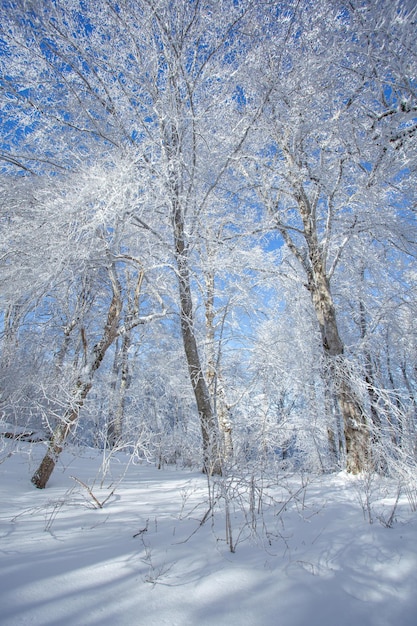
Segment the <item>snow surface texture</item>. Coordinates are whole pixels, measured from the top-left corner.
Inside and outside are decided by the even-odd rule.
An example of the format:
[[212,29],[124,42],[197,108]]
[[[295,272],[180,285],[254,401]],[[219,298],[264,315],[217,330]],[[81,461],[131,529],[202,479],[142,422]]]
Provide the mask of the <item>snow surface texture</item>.
[[[37,491],[29,482],[43,451],[43,445],[1,442],[0,469],[1,510],[0,517],[0,623],[4,626],[30,625],[60,626],[306,626],[415,626],[417,622],[417,514],[411,512],[408,499],[401,495],[392,520],[396,486],[383,481],[349,477],[344,474],[316,477],[278,476],[275,484],[264,480],[222,479],[210,486],[203,475],[173,468],[159,470],[147,464],[127,464],[121,455],[103,463],[103,456],[92,450],[65,452],[45,491]],[[228,542],[226,533],[227,503],[230,517]]]

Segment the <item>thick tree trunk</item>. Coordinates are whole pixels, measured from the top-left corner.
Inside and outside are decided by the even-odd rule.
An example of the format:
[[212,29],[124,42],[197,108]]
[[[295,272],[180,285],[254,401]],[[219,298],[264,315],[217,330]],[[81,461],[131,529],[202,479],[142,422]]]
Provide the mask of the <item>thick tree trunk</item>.
[[118,384],[121,354],[120,342],[118,337],[115,343],[114,357],[111,373],[110,391],[109,412],[107,424],[106,443],[110,448],[113,448],[118,438],[116,419],[116,410],[118,391]]
[[346,450],[346,469],[349,473],[356,474],[373,468],[372,453],[371,453],[369,432],[363,410],[349,381],[342,371],[337,374],[337,397],[343,419]]
[[[107,443],[113,449],[121,439],[123,431],[124,413],[126,393],[129,386],[129,358],[128,353],[131,342],[131,336],[128,330],[123,336],[122,347],[117,346],[113,368],[112,392],[112,406],[109,418],[107,433]],[[119,380],[119,369],[120,371],[120,383]]]
[[343,421],[346,450],[346,468],[349,473],[355,474],[370,468],[371,462],[370,436],[365,414],[347,373],[343,365],[343,359],[344,347],[339,334],[334,306],[327,278],[317,264],[308,285],[311,295],[313,304],[320,327],[324,355],[328,363],[327,367],[332,374],[335,392]]
[[193,326],[193,311],[189,273],[186,259],[183,253],[177,256],[179,275],[180,303],[181,330],[190,379],[194,394],[200,419],[203,447],[203,471],[209,474],[221,474],[222,461],[218,442],[218,432],[209,390],[203,373]]
[[[291,242],[293,251],[300,260],[306,271],[309,289],[313,305],[320,328],[323,350],[325,359],[328,363],[328,369],[333,375],[334,387],[343,422],[346,450],[346,468],[348,472],[355,474],[370,468],[370,438],[365,414],[347,373],[344,367],[343,360],[344,346],[339,333],[334,303],[330,289],[329,277],[326,268],[326,260],[323,246],[319,244],[316,217],[317,199],[311,203],[302,185],[295,181],[294,186],[294,196],[298,204],[299,210],[303,222],[305,243],[307,244],[308,260]],[[289,236],[287,232],[287,241]]]
[[325,362],[323,366],[321,375],[324,382],[324,392],[325,414],[328,420],[327,427],[327,435],[329,448],[331,459],[331,463],[335,468],[340,467],[340,463],[344,448],[343,427],[341,416],[338,403],[334,389],[334,372],[329,371],[329,359],[325,356]]

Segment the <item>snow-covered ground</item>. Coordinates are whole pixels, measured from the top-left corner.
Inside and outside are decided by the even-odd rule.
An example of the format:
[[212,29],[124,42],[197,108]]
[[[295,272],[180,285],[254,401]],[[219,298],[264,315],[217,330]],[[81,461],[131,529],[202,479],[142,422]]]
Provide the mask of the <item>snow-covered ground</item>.
[[[278,475],[276,480],[225,480],[209,490],[205,476],[170,467],[160,470],[145,463],[127,465],[123,456],[112,459],[102,485],[102,455],[86,448],[76,454],[65,452],[45,491],[36,490],[29,480],[44,450],[43,445],[2,441],[0,456],[0,623],[4,626],[31,625],[54,626],[306,626],[415,626],[417,622],[417,513],[412,513],[407,498],[401,495],[392,528],[387,528],[395,501],[395,485],[375,480],[368,486],[365,480],[341,475],[315,477]],[[221,496],[234,494],[229,503],[231,541],[226,542],[226,499]],[[366,494],[374,524],[367,521]],[[101,503],[108,498],[101,509],[82,482]]]

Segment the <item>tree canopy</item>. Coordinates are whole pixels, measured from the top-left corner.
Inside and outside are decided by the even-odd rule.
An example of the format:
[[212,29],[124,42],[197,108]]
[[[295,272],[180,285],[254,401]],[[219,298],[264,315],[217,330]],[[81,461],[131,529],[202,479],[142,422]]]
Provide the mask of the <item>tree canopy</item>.
[[415,46],[417,10],[413,2],[324,0],[319,7],[311,1],[188,0],[4,1],[0,8],[0,54],[1,332],[1,410],[6,421],[42,425],[52,436],[47,456],[50,472],[69,435],[95,445],[136,446],[141,455],[201,464],[206,473],[223,473],[232,462],[249,463],[262,457],[328,469],[344,467],[355,473],[370,467],[386,472],[400,458],[413,459],[416,447],[416,204],[417,62]]

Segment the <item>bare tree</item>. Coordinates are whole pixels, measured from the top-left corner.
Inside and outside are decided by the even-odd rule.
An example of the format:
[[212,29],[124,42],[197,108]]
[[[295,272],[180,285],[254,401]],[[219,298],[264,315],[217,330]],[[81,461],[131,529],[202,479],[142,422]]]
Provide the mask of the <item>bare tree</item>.
[[[72,169],[78,165],[84,154],[89,161],[113,149],[136,151],[137,177],[130,208],[123,213],[152,239],[170,255],[178,286],[179,313],[184,350],[201,425],[205,472],[221,472],[221,458],[217,426],[195,327],[192,260],[198,216],[203,214],[208,200],[215,191],[257,116],[256,110],[239,125],[238,103],[230,96],[238,85],[239,60],[245,55],[245,43],[254,27],[248,28],[250,3],[228,6],[217,3],[162,2],[140,1],[132,9],[131,3],[102,0],[92,8],[85,6],[81,20],[77,1],[72,0],[65,5],[56,6],[44,1],[33,7],[32,19],[25,19],[26,2],[19,4],[12,16],[2,11],[2,31],[7,43],[7,54],[2,61],[7,70],[7,92],[13,100],[16,123],[28,115],[32,141],[29,149],[17,153],[10,147],[3,156],[8,168],[19,167],[27,172]],[[230,135],[230,124],[236,125],[236,132]],[[8,62],[14,54],[13,68]],[[56,145],[49,139],[58,137]]]
[[[0,35],[5,47],[1,57],[0,114],[9,120],[2,128],[1,158],[6,202],[1,205],[10,234],[1,234],[1,261],[6,281],[2,294],[9,345],[25,310],[42,314],[53,337],[55,370],[71,362],[75,387],[71,404],[77,415],[95,371],[118,337],[121,351],[119,396],[115,403],[114,428],[118,431],[128,377],[126,368],[129,343],[136,340],[131,321],[148,319],[168,303],[178,329],[203,446],[203,470],[219,473],[230,448],[230,382],[221,333],[237,310],[232,287],[233,264],[239,263],[240,289],[246,290],[245,270],[262,281],[267,276],[256,254],[267,255],[274,236],[285,246],[298,279],[285,298],[298,298],[300,285],[309,298],[309,315],[296,321],[300,337],[310,332],[310,313],[314,316],[325,404],[334,419],[328,436],[335,455],[339,446],[337,406],[342,417],[348,469],[355,473],[373,464],[367,407],[375,405],[368,393],[365,402],[351,375],[354,353],[348,338],[347,301],[340,293],[358,274],[348,269],[358,253],[367,268],[367,246],[383,241],[386,248],[410,259],[415,246],[409,227],[409,213],[415,210],[415,9],[410,3],[325,0],[316,12],[303,2],[240,2],[144,0],[100,0],[92,4],[72,0],[62,3],[23,0],[0,7]],[[402,376],[396,364],[392,378],[413,391],[415,373],[409,350]],[[143,269],[142,315],[122,268],[131,267],[135,285]],[[250,310],[267,310],[264,294],[252,290]],[[310,393],[311,404],[319,412],[321,388]],[[91,371],[79,377],[83,358]],[[362,335],[371,333],[362,315]],[[72,413],[64,409],[65,422],[73,422]],[[241,257],[227,246],[234,240]],[[364,378],[378,375],[368,367]],[[219,296],[221,286],[230,293]],[[63,435],[57,434],[57,450]],[[90,287],[95,293],[85,300]],[[178,337],[173,332],[173,351]]]
[[[270,33],[271,37],[264,49],[264,72],[258,76],[260,87],[267,91],[274,85],[263,113],[263,124],[259,140],[254,136],[254,144],[259,146],[257,160],[250,153],[242,168],[253,191],[266,209],[266,228],[278,231],[304,276],[304,286],[308,290],[320,333],[322,350],[327,362],[326,368],[343,418],[347,470],[356,473],[372,466],[372,447],[366,411],[349,373],[349,365],[340,326],[340,306],[332,288],[342,263],[349,263],[346,251],[353,252],[352,241],[359,243],[362,233],[373,232],[374,236],[386,240],[397,238],[398,245],[410,250],[410,240],[394,224],[389,212],[381,219],[379,204],[388,202],[387,187],[404,165],[404,155],[398,156],[398,125],[404,125],[401,142],[414,134],[415,119],[410,88],[411,68],[410,59],[405,60],[406,41],[411,42],[406,13],[400,27],[393,13],[381,15],[369,4],[362,13],[351,3],[343,8],[330,1],[326,5],[327,19],[302,6],[294,6],[292,15],[297,24],[297,31],[289,34],[285,51],[273,39],[273,25]],[[394,34],[399,28],[403,49],[396,59],[409,77],[400,87],[401,70],[381,56],[370,33],[375,29],[378,33],[378,41],[385,40],[392,47]],[[359,38],[349,37],[352,21],[358,28]],[[400,91],[407,92],[407,105],[401,106]],[[375,429],[381,428],[373,412]],[[269,141],[262,147],[262,140],[266,135]],[[378,76],[377,83],[371,76]]]

